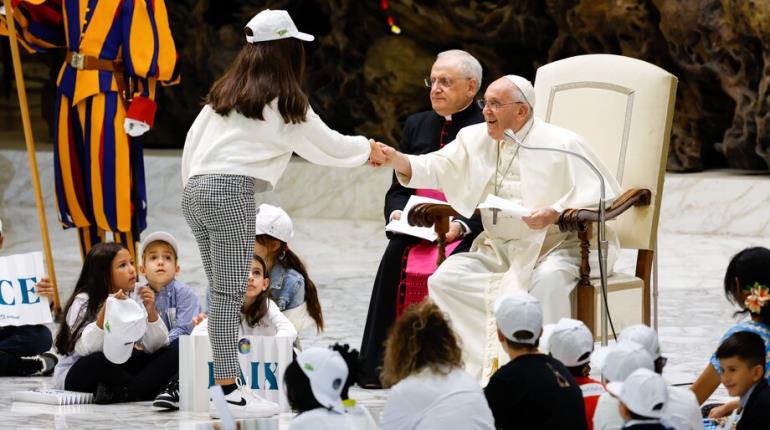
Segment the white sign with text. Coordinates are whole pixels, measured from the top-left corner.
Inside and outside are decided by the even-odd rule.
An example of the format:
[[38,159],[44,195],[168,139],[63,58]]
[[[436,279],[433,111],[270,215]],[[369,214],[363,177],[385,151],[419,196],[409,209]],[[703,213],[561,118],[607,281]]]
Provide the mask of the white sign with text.
[[36,295],[36,284],[45,274],[45,268],[41,251],[0,257],[0,326],[13,326],[43,324],[52,322],[48,298]]

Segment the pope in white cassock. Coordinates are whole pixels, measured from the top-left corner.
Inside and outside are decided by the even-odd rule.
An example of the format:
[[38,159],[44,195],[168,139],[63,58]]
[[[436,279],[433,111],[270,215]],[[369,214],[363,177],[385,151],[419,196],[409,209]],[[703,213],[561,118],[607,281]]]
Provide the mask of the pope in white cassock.
[[[428,280],[429,295],[448,315],[462,343],[466,369],[484,385],[497,365],[509,360],[497,340],[494,303],[498,296],[519,289],[538,297],[543,307],[544,325],[571,315],[569,294],[579,278],[579,241],[575,232],[562,233],[555,224],[564,208],[595,207],[600,199],[600,183],[588,166],[575,157],[559,152],[528,150],[504,139],[504,130],[511,129],[522,143],[527,146],[561,148],[582,154],[597,166],[606,180],[607,200],[616,197],[621,189],[614,177],[584,143],[580,136],[568,130],[544,122],[533,115],[535,96],[531,82],[519,76],[509,75],[490,83],[482,101],[485,123],[465,127],[458,133],[455,143],[429,154],[413,156],[388,149],[388,164],[394,168],[401,185],[413,188],[434,188],[443,191],[452,207],[466,217],[471,216],[479,204],[492,194],[531,209],[530,215],[522,217],[501,211],[481,209],[484,231],[474,242],[469,252],[450,256]],[[614,261],[615,247],[610,244],[609,267]]]

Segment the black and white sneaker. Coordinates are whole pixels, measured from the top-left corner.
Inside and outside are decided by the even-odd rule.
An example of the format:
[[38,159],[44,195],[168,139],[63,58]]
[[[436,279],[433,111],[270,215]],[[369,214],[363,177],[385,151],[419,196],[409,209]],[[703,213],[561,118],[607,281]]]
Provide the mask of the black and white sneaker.
[[[237,389],[225,396],[228,408],[234,419],[257,418],[269,417],[278,414],[280,410],[280,406],[276,403],[265,399],[255,393],[246,386],[242,385],[239,379],[236,379]],[[220,415],[212,400],[210,403],[210,414],[212,418],[220,419]]]
[[153,403],[153,407],[165,410],[179,410],[179,381],[178,377],[174,377],[169,382],[162,392],[157,395]]
[[21,359],[25,368],[29,370],[21,372],[29,376],[49,376],[53,373],[54,369],[58,362],[58,358],[54,353],[46,352],[35,356],[23,357]]

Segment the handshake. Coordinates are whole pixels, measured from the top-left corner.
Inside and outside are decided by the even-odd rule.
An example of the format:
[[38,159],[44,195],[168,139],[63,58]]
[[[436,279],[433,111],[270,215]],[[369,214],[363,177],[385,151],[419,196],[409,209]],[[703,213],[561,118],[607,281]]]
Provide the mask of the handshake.
[[391,166],[400,153],[388,145],[376,141],[372,139],[369,139],[370,149],[370,155],[368,161],[369,165],[373,167],[387,166]]

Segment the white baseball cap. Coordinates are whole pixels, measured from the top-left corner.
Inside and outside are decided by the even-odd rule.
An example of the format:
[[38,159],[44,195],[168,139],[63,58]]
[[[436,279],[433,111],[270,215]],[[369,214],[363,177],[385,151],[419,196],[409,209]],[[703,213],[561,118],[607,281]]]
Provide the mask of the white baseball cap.
[[643,346],[635,342],[626,340],[607,346],[596,351],[592,354],[591,363],[593,367],[601,371],[608,380],[621,382],[627,378],[630,374],[639,369],[643,368],[651,371],[654,370],[654,360]]
[[642,345],[655,360],[661,357],[661,352],[657,333],[649,326],[642,324],[635,324],[627,327],[623,329],[618,338],[618,341],[622,341],[626,340],[633,341]]
[[631,374],[622,382],[612,382],[607,385],[607,391],[624,403],[627,408],[633,412],[644,417],[655,418],[661,418],[664,414],[664,410],[668,396],[668,390],[665,382],[660,375],[651,370],[642,368],[635,371]]
[[132,299],[117,299],[111,296],[106,301],[106,308],[104,322],[104,330],[103,353],[108,360],[116,364],[125,363],[131,356],[134,344],[142,338],[146,330],[147,316],[145,308]]
[[[534,345],[540,337],[543,324],[542,310],[539,301],[528,293],[520,292],[500,296],[495,303],[495,311],[497,326],[506,338],[514,342]],[[525,331],[531,333],[533,337],[517,338],[515,334],[521,331]]]
[[166,243],[171,246],[175,253],[178,257],[178,243],[174,236],[168,232],[162,231],[158,231],[151,233],[144,238],[141,243],[142,254],[150,244],[157,241],[161,241]]
[[533,87],[530,81],[523,77],[516,75],[505,75],[504,77],[514,84],[521,92],[525,100],[530,106],[531,109],[534,109],[535,103],[535,92]]
[[339,353],[327,348],[311,347],[302,351],[297,357],[297,361],[302,371],[309,379],[312,393],[317,401],[323,406],[344,414],[344,409],[341,397],[341,393],[348,376],[347,364]]
[[560,361],[567,367],[574,367],[582,365],[586,363],[590,360],[590,355],[594,348],[594,341],[592,333],[582,321],[566,318],[561,318],[555,325],[549,337],[547,349],[553,357]]
[[314,40],[314,36],[299,31],[286,10],[275,10],[265,9],[253,17],[246,25],[252,32],[251,36],[247,35],[246,39],[248,43],[276,40],[293,37],[305,41],[310,41]]
[[288,243],[293,236],[293,224],[290,217],[282,208],[266,204],[262,204],[257,208],[256,217],[256,235],[265,234],[275,238],[283,242]]

